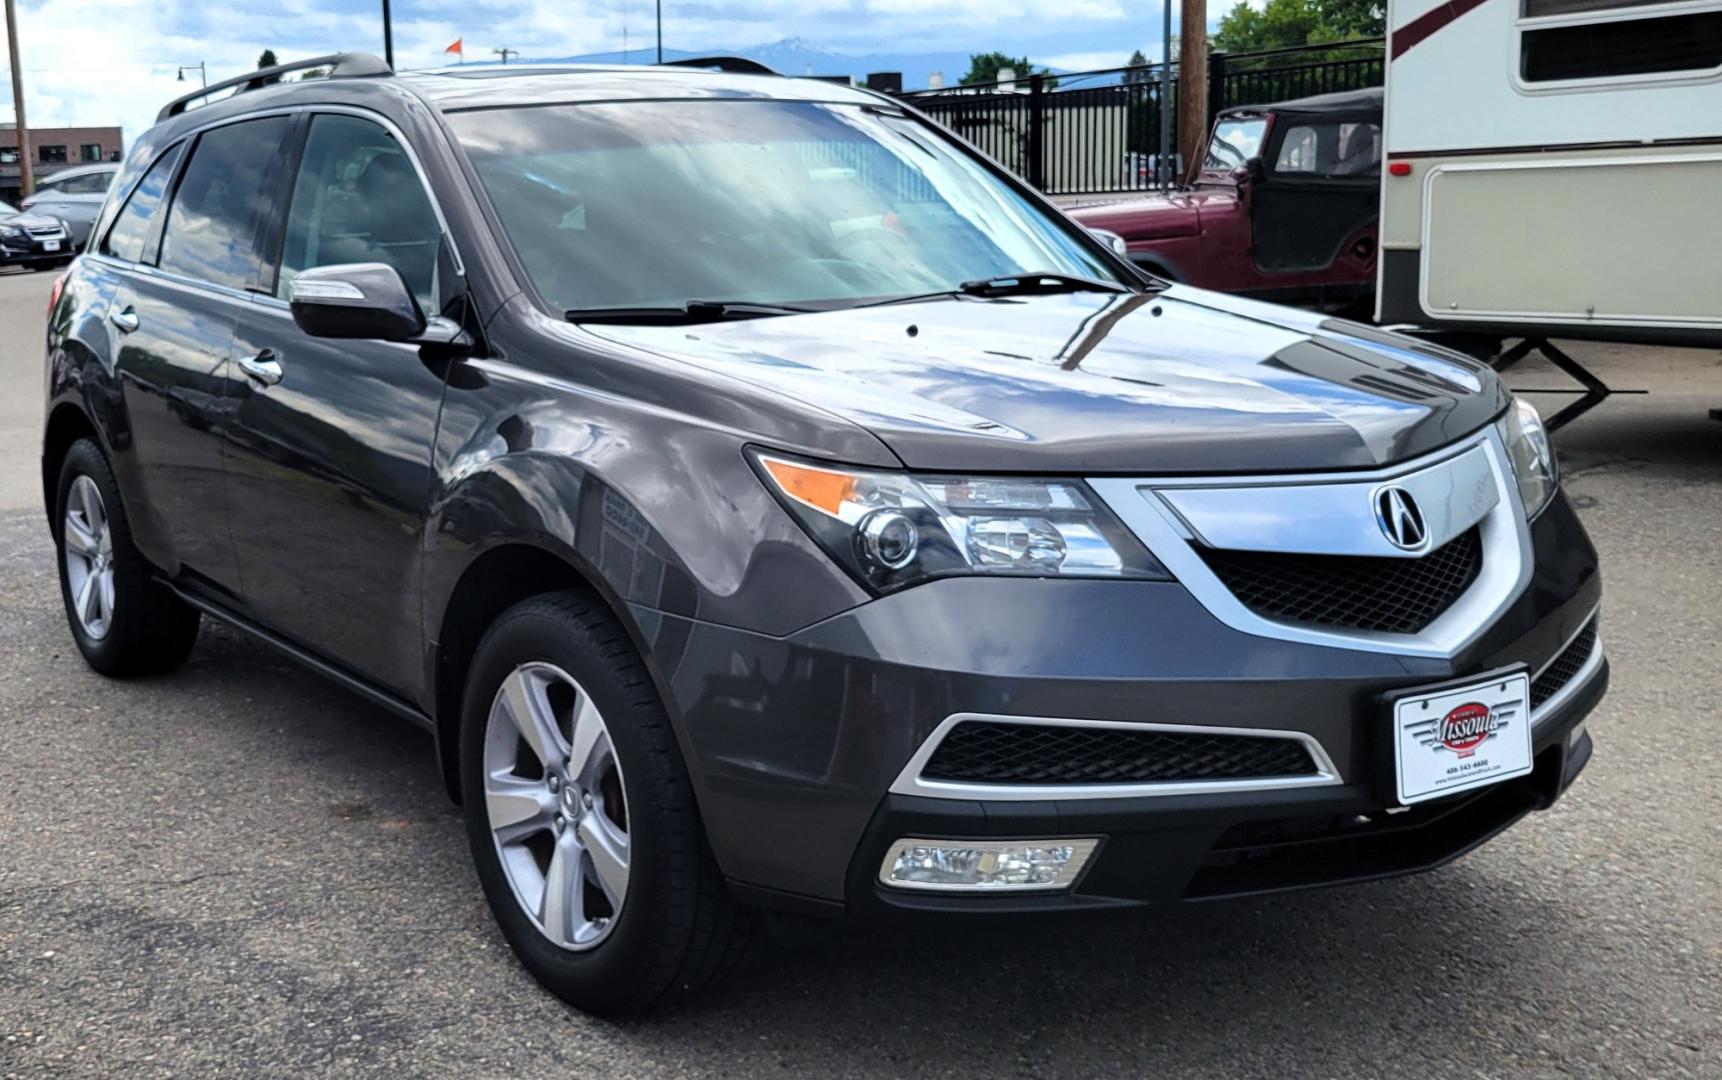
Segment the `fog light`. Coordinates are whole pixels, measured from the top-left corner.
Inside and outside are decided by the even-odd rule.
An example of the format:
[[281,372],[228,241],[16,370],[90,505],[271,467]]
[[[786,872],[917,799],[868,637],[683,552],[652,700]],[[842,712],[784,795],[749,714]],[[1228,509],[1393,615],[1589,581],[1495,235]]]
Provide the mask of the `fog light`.
[[1066,889],[1072,886],[1098,844],[1098,838],[1000,841],[982,840],[940,840],[905,838],[890,847],[880,869],[880,880],[887,885],[904,889],[987,892]]

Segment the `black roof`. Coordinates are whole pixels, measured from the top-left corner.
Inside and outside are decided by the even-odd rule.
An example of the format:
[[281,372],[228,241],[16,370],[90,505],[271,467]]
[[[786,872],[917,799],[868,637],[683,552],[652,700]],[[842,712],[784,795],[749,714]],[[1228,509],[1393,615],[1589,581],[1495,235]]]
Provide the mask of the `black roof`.
[[1378,116],[1383,112],[1384,90],[1380,86],[1363,89],[1330,93],[1281,102],[1238,106],[1222,110],[1220,116],[1276,114],[1297,114],[1313,116],[1366,114]]

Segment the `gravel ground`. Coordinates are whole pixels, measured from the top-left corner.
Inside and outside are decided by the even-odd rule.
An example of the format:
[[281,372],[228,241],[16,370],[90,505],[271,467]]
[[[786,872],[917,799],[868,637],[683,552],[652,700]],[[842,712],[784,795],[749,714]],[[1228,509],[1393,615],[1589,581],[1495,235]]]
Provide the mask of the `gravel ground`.
[[[1071,922],[972,921],[888,932],[852,932],[764,951],[737,981],[674,1011],[614,1024],[573,1013],[534,987],[492,928],[424,735],[226,631],[208,629],[190,664],[171,678],[118,684],[86,670],[66,633],[34,477],[41,378],[36,340],[48,277],[0,277],[0,817],[0,1076],[390,1075],[819,1076],[1722,1077],[1722,683],[1722,425],[1703,414],[1722,399],[1722,367],[1715,353],[1578,348],[1614,381],[1656,393],[1614,401],[1561,436],[1569,487],[1606,559],[1605,635],[1615,688],[1591,722],[1597,755],[1568,798],[1455,865],[1429,875],[1354,888]],[[1558,386],[1554,374],[1526,365],[1514,385]]]

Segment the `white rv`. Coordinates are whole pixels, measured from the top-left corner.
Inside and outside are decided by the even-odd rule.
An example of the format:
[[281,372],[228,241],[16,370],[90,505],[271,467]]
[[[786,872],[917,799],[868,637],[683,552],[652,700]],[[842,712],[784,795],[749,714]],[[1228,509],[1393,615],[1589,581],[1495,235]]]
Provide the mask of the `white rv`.
[[1383,322],[1501,337],[1558,337],[1722,346],[1722,0],[1390,0],[1377,316]]

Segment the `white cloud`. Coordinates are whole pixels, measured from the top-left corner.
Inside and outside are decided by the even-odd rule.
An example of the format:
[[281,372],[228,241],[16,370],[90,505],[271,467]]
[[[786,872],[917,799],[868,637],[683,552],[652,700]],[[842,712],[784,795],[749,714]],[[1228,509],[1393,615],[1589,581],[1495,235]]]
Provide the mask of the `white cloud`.
[[[276,0],[213,4],[190,0],[18,0],[26,98],[33,127],[122,124],[130,142],[148,128],[161,105],[196,86],[196,70],[177,82],[176,67],[204,62],[211,82],[248,72],[266,47],[285,59],[349,50],[383,51],[378,0]],[[665,0],[666,46],[692,50],[735,49],[797,36],[837,51],[876,53],[1003,50],[1072,69],[1121,63],[1131,50],[1113,43],[1154,37],[1155,16],[1121,0],[1062,0],[1052,9],[1042,0]],[[442,50],[458,37],[464,40],[469,61],[492,60],[495,48],[519,49],[527,56],[564,56],[621,49],[624,29],[640,60],[645,60],[653,40],[654,0],[395,0],[396,65],[403,69],[439,66],[455,60]],[[9,87],[0,79],[0,102],[9,102]]]

